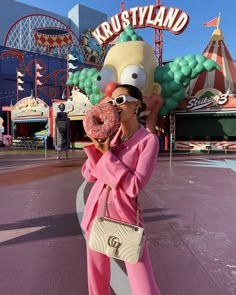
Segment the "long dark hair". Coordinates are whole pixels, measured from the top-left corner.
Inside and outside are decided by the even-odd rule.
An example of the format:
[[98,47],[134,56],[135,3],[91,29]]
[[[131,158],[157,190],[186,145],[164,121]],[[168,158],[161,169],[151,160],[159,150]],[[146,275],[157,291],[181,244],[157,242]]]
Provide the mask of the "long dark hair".
[[116,86],[115,89],[120,88],[125,88],[130,96],[131,96],[137,99],[141,102],[141,108],[139,108],[138,115],[139,117],[140,112],[145,110],[146,109],[146,105],[143,101],[143,97],[142,93],[139,88],[138,88],[135,86],[128,84],[120,84]]

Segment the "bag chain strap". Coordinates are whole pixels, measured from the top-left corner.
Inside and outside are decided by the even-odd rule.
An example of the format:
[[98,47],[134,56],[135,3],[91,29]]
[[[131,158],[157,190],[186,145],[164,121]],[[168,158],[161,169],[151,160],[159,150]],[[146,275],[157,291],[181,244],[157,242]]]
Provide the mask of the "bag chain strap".
[[[104,217],[106,216],[107,208],[107,204],[109,193],[111,189],[111,187],[107,185],[106,188],[106,196],[104,205],[103,216]],[[138,207],[138,197],[136,197],[136,225],[139,226],[139,219],[140,217]]]

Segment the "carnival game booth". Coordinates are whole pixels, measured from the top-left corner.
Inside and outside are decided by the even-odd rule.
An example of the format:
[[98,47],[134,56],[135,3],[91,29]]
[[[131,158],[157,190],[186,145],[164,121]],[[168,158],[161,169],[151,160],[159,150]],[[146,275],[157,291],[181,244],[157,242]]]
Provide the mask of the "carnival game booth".
[[210,152],[211,151],[223,151],[226,153],[229,151],[236,151],[236,94],[222,94],[218,91],[214,89],[206,89],[206,90],[198,92],[195,97],[188,97],[180,104],[178,108],[170,117],[170,123],[174,147],[175,150],[204,151]]
[[170,130],[172,137],[175,150],[206,151],[208,152],[213,151],[236,151],[236,68],[232,57],[225,43],[223,34],[219,27],[219,18],[215,25],[217,27],[213,32],[208,44],[203,52],[204,56],[217,62],[220,68],[211,72],[206,72],[202,73],[192,80],[187,90],[188,96],[179,106],[177,110],[170,116]]
[[30,96],[31,97],[26,97],[17,102],[11,109],[11,131],[13,139],[12,140],[12,146],[18,148],[33,148],[44,147],[45,143],[45,140],[49,141],[48,139],[50,136],[49,132],[50,128],[49,112],[49,108],[47,104],[41,99]]
[[87,137],[83,127],[83,120],[86,113],[92,106],[92,105],[88,97],[83,93],[81,91],[78,87],[74,86],[72,90],[71,97],[65,101],[60,101],[54,102],[52,107],[53,111],[53,137],[54,139],[55,127],[55,120],[58,112],[60,112],[59,106],[62,102],[65,106],[65,110],[70,120],[70,148],[82,148],[89,143],[91,143],[90,139]]

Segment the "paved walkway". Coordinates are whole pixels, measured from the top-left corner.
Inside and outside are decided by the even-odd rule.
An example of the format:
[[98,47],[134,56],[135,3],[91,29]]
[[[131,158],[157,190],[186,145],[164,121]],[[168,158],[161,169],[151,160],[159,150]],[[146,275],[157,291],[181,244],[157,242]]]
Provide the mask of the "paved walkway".
[[[184,155],[174,154],[170,163],[169,155],[161,154],[151,181],[141,196],[151,256],[158,285],[163,295],[200,295],[236,294],[236,233],[235,229],[236,217],[236,155],[208,155],[204,154]],[[80,172],[81,166],[86,158],[83,151],[70,151],[68,160],[57,160],[54,153],[49,153],[48,158],[45,162],[43,152],[11,152],[0,148],[0,295],[88,295],[86,279],[86,262],[85,241],[78,222],[76,207],[83,208],[77,199],[88,194],[89,185],[85,184]],[[116,270],[112,281],[123,282],[122,286],[126,289],[126,274]],[[117,295],[129,295],[120,290],[116,291],[117,286],[113,286]]]

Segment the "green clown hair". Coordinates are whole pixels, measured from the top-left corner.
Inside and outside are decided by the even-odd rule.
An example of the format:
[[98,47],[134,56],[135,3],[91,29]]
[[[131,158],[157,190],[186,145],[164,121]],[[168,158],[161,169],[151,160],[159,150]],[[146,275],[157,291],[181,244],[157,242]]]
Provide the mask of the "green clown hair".
[[125,42],[130,41],[144,41],[143,38],[136,33],[130,24],[129,24],[122,33],[120,33],[119,37],[116,43],[116,44]]

